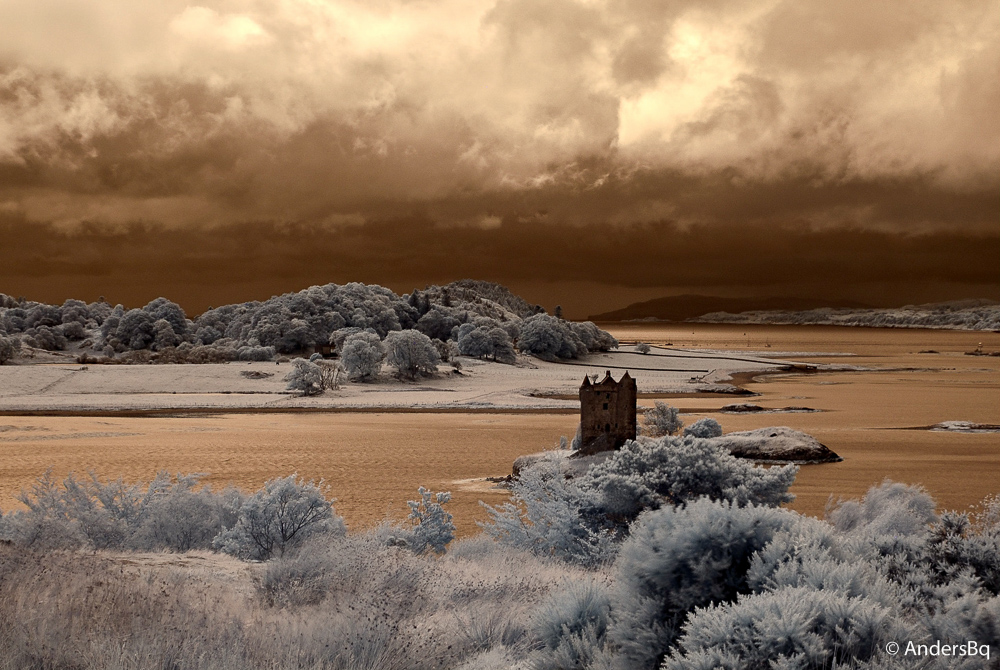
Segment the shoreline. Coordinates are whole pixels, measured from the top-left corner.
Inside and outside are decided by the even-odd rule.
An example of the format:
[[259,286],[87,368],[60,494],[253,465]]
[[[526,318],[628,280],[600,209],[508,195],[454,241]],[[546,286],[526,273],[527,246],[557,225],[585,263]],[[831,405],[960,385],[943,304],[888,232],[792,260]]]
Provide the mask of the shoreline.
[[198,416],[211,416],[259,414],[454,414],[502,414],[506,415],[529,414],[553,415],[578,414],[580,409],[571,408],[511,407],[426,407],[333,406],[329,407],[241,407],[221,408],[209,407],[102,410],[0,410],[0,417],[58,417],[133,418],[155,417],[160,418]]
[[553,362],[524,357],[517,366],[461,357],[459,374],[441,368],[435,375],[412,382],[401,382],[384,373],[375,383],[345,382],[318,395],[304,396],[288,391],[284,379],[293,363],[250,363],[139,365],[132,366],[30,365],[5,366],[0,372],[0,416],[162,416],[195,414],[368,413],[431,413],[566,414],[579,412],[578,390],[583,376],[598,377],[610,372],[618,378],[628,370],[639,380],[640,398],[661,398],[743,396],[752,394],[729,383],[734,374],[788,371],[802,366],[786,359],[763,359],[722,352],[662,352],[649,356],[629,350],[592,354],[577,360]]
[[[558,391],[535,391],[523,388],[510,390],[523,401],[539,400],[560,403],[547,406],[497,403],[488,405],[464,404],[460,401],[447,404],[366,404],[274,405],[275,399],[260,405],[171,406],[119,407],[72,406],[66,407],[31,407],[0,409],[0,417],[160,418],[197,416],[309,414],[428,414],[567,415],[579,413],[578,393]],[[721,367],[711,371],[712,382],[698,382],[698,389],[656,390],[639,392],[636,400],[660,400],[750,398],[761,395],[746,387],[762,378],[776,376],[794,377],[809,375],[851,372],[892,372],[898,369],[857,369],[853,366],[824,366],[808,363],[776,361],[764,368],[736,370]],[[271,391],[237,391],[206,392],[194,391],[145,394],[174,399],[188,395],[198,396],[213,395],[234,397],[258,395],[279,397],[277,401],[319,402],[346,399],[343,395],[302,396]],[[423,386],[406,387],[401,385],[388,393],[417,393],[436,390],[446,393],[454,391],[449,388],[433,389]],[[556,363],[561,367],[596,367],[615,368],[606,364],[599,366],[583,363]],[[166,366],[129,366],[138,372],[163,370]],[[683,413],[694,414],[719,410],[707,408],[683,408]],[[422,380],[427,383],[452,381],[449,376]],[[358,384],[361,394],[373,387]],[[498,364],[488,364],[496,374]],[[106,394],[120,399],[123,393]],[[661,367],[657,372],[676,372]],[[218,364],[207,364],[199,367],[214,367]]]

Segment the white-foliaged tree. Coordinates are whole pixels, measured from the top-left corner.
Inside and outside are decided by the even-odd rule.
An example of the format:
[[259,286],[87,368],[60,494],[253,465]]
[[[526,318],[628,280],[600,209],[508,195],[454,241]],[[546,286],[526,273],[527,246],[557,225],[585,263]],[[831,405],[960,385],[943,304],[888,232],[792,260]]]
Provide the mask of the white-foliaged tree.
[[380,373],[386,354],[386,349],[381,340],[376,333],[363,331],[348,336],[344,341],[340,353],[341,359],[349,375],[353,378],[364,380],[374,379]]
[[401,377],[412,379],[421,374],[431,374],[436,371],[438,365],[441,361],[439,352],[430,339],[426,335],[415,330],[404,330],[389,333],[384,341],[387,352],[387,362],[398,370]]
[[317,395],[323,392],[322,376],[322,372],[319,366],[304,359],[299,358],[294,360],[293,365],[293,369],[285,376],[284,380],[288,382],[287,390],[298,391],[303,395]]
[[679,410],[661,401],[654,401],[654,407],[646,410],[643,414],[643,421],[642,434],[651,437],[661,437],[667,435],[672,435],[683,427],[683,423],[679,416]]
[[214,547],[226,553],[248,560],[267,560],[274,556],[281,556],[310,537],[322,534],[337,537],[346,535],[346,527],[340,517],[334,514],[332,503],[324,494],[322,483],[306,482],[293,475],[283,478],[277,478],[266,482],[264,488],[245,500],[239,508],[235,525],[217,536],[212,543]]

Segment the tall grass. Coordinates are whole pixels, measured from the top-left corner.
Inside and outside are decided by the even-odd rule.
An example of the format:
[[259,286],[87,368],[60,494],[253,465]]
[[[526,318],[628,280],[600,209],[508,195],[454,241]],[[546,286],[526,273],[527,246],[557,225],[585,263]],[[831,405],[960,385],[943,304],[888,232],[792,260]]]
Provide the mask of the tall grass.
[[534,643],[525,626],[531,611],[556,586],[584,574],[569,566],[544,562],[494,546],[489,553],[456,545],[456,554],[440,559],[418,556],[403,548],[385,546],[369,533],[302,549],[296,555],[264,564],[246,564],[224,555],[196,552],[170,560],[169,555],[35,550],[0,545],[0,669],[70,669],[305,668],[402,670],[430,668],[505,668],[526,659]]

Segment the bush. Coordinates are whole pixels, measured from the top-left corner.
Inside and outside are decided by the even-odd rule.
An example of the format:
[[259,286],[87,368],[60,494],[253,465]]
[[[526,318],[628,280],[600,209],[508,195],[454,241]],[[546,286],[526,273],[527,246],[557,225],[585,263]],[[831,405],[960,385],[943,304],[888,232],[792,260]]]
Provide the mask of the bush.
[[587,566],[596,566],[611,560],[617,550],[617,543],[628,535],[630,525],[643,511],[683,504],[704,497],[743,506],[754,504],[776,506],[794,499],[788,492],[798,470],[797,466],[763,468],[736,458],[724,450],[703,440],[689,437],[629,442],[605,460],[573,478],[567,478],[566,460],[554,453],[521,470],[512,484],[512,501],[496,507],[486,506],[492,520],[481,525],[488,534],[500,542],[522,550]]
[[346,372],[344,365],[339,361],[320,360],[318,364],[321,375],[321,388],[324,390],[338,390]]
[[212,550],[214,538],[237,522],[234,510],[239,509],[244,496],[234,488],[228,488],[216,495],[207,486],[196,491],[197,476],[178,477],[178,482],[173,489],[162,495],[153,497],[133,538],[129,544],[130,548],[147,551],[160,550],[183,552],[197,549]]
[[658,440],[629,441],[602,463],[593,466],[581,480],[580,486],[590,491],[599,509],[621,527],[628,524],[644,510],[685,503],[704,497],[717,501],[731,502],[739,506],[754,505],[776,506],[795,499],[788,491],[798,471],[798,466],[759,467],[730,455],[726,450],[694,437],[675,438],[665,437]]
[[722,670],[770,670],[775,667],[820,668],[852,667],[882,654],[887,641],[908,639],[893,624],[893,612],[865,598],[854,598],[837,591],[819,591],[805,587],[783,589],[776,592],[740,596],[737,602],[711,606],[693,613],[684,628],[677,650],[663,663],[662,670],[686,670],[692,668],[718,668]]
[[0,365],[1,365],[15,358],[20,353],[21,345],[20,339],[16,337],[8,337],[0,335]]
[[690,426],[684,429],[683,435],[686,437],[709,438],[721,437],[723,433],[722,428],[718,421],[709,417],[700,419]]
[[250,345],[237,348],[237,359],[241,361],[256,361],[260,362],[269,361],[273,361],[276,354],[274,347],[255,346]]
[[442,506],[450,501],[451,496],[450,492],[433,493],[423,487],[419,487],[418,492],[421,497],[419,501],[407,501],[410,509],[409,519],[415,524],[411,538],[411,547],[415,553],[424,553],[429,549],[438,554],[444,554],[447,545],[454,537],[455,526],[452,521],[452,515],[444,510]]
[[344,339],[340,352],[341,359],[349,375],[353,378],[364,380],[368,380],[376,378],[380,372],[387,351],[376,333],[362,331],[350,335]]
[[594,580],[570,581],[556,591],[533,613],[530,623],[530,631],[538,641],[541,648],[532,656],[532,667],[536,670],[562,670],[587,668],[600,653],[610,621],[610,597],[606,586]]
[[754,553],[765,546],[775,534],[792,526],[798,517],[795,513],[769,507],[738,507],[730,503],[701,499],[681,507],[668,507],[644,514],[632,529],[629,538],[623,545],[614,566],[616,585],[612,601],[614,620],[607,635],[618,651],[620,668],[656,668],[675,641],[688,615],[696,609],[715,604],[735,601],[738,595],[749,592],[747,575]]
[[242,501],[240,494],[231,488],[214,495],[207,487],[195,490],[201,475],[178,475],[174,478],[162,471],[152,482],[128,484],[119,479],[103,483],[92,473],[89,480],[79,481],[71,474],[59,484],[52,479],[50,471],[36,481],[29,492],[24,492],[18,497],[28,509],[4,515],[4,538],[21,546],[43,549],[85,547],[102,549],[167,550],[180,551],[211,548],[212,538],[235,522],[235,517],[226,510]]
[[1000,518],[996,515],[1000,508],[1000,500],[995,496],[983,502],[976,514],[949,512],[943,514],[938,522],[931,527],[926,547],[928,563],[933,573],[933,580],[938,583],[946,583],[971,573],[979,582],[983,590],[994,596],[1000,595]]
[[288,381],[287,390],[298,391],[304,396],[317,395],[323,393],[322,372],[319,366],[304,359],[298,358],[293,361],[293,369],[285,376],[284,381]]
[[644,354],[649,354],[651,350],[651,346],[647,343],[641,342],[636,344],[634,348],[637,353]]
[[78,321],[71,321],[63,324],[60,328],[61,333],[67,340],[76,341],[80,341],[86,339],[88,335],[83,324]]
[[239,350],[231,346],[222,343],[225,341],[218,341],[210,345],[195,346],[184,353],[185,360],[190,363],[201,364],[221,363],[223,362],[237,360],[239,356]]
[[556,558],[569,562],[587,566],[594,566],[609,562],[614,556],[616,538],[591,511],[598,503],[592,493],[582,488],[575,481],[566,479],[561,456],[550,456],[520,471],[511,486],[511,501],[496,507],[483,504],[492,519],[480,525],[486,533],[501,543],[521,551],[527,551],[539,556]]
[[334,514],[332,502],[327,500],[321,487],[323,483],[303,482],[295,474],[287,477],[268,480],[262,489],[242,502],[236,514],[236,523],[214,539],[213,545],[216,549],[245,560],[267,560],[274,556],[281,556],[311,537],[320,536],[340,537],[346,534],[346,527],[342,519]]
[[927,533],[930,523],[937,520],[934,501],[922,487],[892,482],[886,478],[880,485],[872,487],[860,501],[853,500],[841,501],[827,510],[827,517],[837,529],[843,532],[861,532],[874,536],[912,536]]
[[413,379],[420,374],[433,374],[441,360],[437,349],[427,336],[415,330],[393,331],[387,335],[384,342],[387,352],[387,362],[398,370],[399,375],[406,379]]
[[661,437],[667,435],[672,435],[683,427],[683,422],[679,417],[679,410],[660,401],[656,400],[653,408],[645,410],[643,414],[643,421],[642,434],[651,437]]
[[24,344],[49,351],[61,351],[65,350],[68,344],[67,338],[62,333],[62,326],[52,327],[44,325],[29,329],[25,333]]

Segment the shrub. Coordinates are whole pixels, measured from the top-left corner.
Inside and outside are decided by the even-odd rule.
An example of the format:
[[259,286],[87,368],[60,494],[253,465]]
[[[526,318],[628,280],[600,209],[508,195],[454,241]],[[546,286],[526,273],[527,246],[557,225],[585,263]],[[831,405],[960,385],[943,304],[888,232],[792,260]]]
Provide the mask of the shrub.
[[415,501],[407,501],[410,511],[409,518],[414,524],[413,532],[411,538],[411,547],[415,553],[423,553],[430,549],[438,554],[444,554],[447,545],[454,537],[455,526],[452,521],[452,515],[444,510],[442,506],[450,501],[451,496],[450,492],[434,493],[420,486],[418,492],[422,499]]
[[26,331],[24,342],[29,345],[49,351],[60,351],[65,350],[68,344],[67,338],[62,333],[62,326],[52,327],[41,325]]
[[321,375],[321,388],[324,390],[338,390],[346,372],[344,365],[339,361],[320,360],[318,364]]
[[340,517],[334,514],[332,502],[327,500],[321,483],[303,482],[295,474],[287,477],[268,480],[262,489],[242,502],[236,514],[236,523],[214,539],[213,546],[219,550],[245,560],[267,560],[274,556],[281,556],[311,537],[322,535],[337,537],[346,535],[346,527]]
[[322,372],[319,366],[304,359],[298,358],[293,361],[293,368],[283,379],[288,382],[287,390],[298,391],[304,396],[317,395],[323,392],[322,377]]
[[610,599],[607,587],[596,580],[589,579],[578,581],[569,581],[554,591],[533,614],[530,621],[530,631],[538,641],[541,648],[532,657],[532,667],[536,670],[563,670],[587,668],[600,653],[610,621]]
[[505,545],[540,556],[557,558],[569,562],[592,566],[608,562],[615,555],[614,536],[604,528],[602,522],[592,523],[595,515],[586,513],[595,506],[594,496],[566,477],[560,457],[550,456],[520,471],[511,486],[512,500],[495,508],[482,503],[492,519],[480,525],[488,535]]
[[20,499],[28,509],[3,516],[5,538],[21,546],[45,549],[79,547],[149,550],[162,549],[177,551],[211,548],[212,538],[235,522],[235,517],[227,511],[233,505],[238,506],[242,496],[232,488],[215,495],[207,487],[195,490],[201,475],[178,475],[174,478],[162,471],[152,482],[128,484],[119,479],[103,483],[92,473],[89,480],[79,481],[72,474],[58,484],[48,472],[36,481],[29,492],[22,492]]
[[656,668],[673,644],[689,614],[696,609],[719,603],[734,602],[740,593],[748,593],[747,574],[754,553],[765,546],[776,533],[793,525],[798,517],[795,513],[770,507],[740,506],[704,499],[691,502],[683,507],[666,507],[643,515],[631,530],[629,538],[623,545],[614,566],[616,585],[612,601],[614,620],[607,634],[618,651],[620,668]]
[[658,440],[629,441],[602,463],[593,466],[581,480],[580,486],[592,492],[599,509],[620,526],[629,523],[644,510],[685,503],[703,497],[718,501],[728,501],[740,506],[753,504],[776,506],[795,499],[788,491],[798,471],[798,466],[760,467],[732,456],[721,448],[694,437],[676,438],[665,437]]
[[341,359],[349,375],[353,378],[364,380],[368,380],[376,378],[380,372],[386,355],[386,349],[378,335],[372,332],[361,331],[350,335],[344,339],[340,352]]
[[643,414],[643,421],[642,434],[651,437],[660,437],[666,435],[672,435],[683,427],[683,422],[679,417],[679,410],[661,401],[656,400],[653,408],[645,410]]
[[685,503],[703,497],[713,500],[731,502],[741,506],[751,504],[776,506],[795,498],[787,492],[799,470],[795,465],[767,468],[759,467],[731,455],[725,450],[695,438],[666,438],[627,443],[602,463],[592,467],[580,481],[579,486],[587,491],[592,499],[593,513],[621,534],[625,533],[629,524],[644,510]]
[[883,654],[884,645],[891,640],[906,640],[893,624],[893,612],[865,598],[853,598],[841,592],[798,587],[779,590],[772,593],[741,595],[735,603],[721,604],[695,611],[684,627],[677,650],[663,664],[663,670],[686,670],[692,668],[718,668],[722,670],[770,670],[775,667],[820,668],[850,667]]
[[213,549],[213,539],[237,522],[235,511],[242,504],[243,494],[233,488],[228,488],[216,495],[206,486],[199,490],[195,488],[199,476],[178,477],[178,482],[173,489],[152,498],[142,520],[129,544],[130,548],[147,551],[162,550],[181,552],[198,549]]
[[699,438],[708,438],[721,437],[723,433],[722,428],[718,421],[709,417],[700,419],[690,426],[684,429],[683,435]]
[[15,337],[7,337],[0,334],[0,365],[1,365],[13,359],[19,354],[21,347],[21,342],[19,338]]
[[630,525],[643,511],[682,504],[704,497],[743,506],[754,504],[775,506],[794,499],[788,492],[798,470],[797,466],[763,468],[736,458],[724,450],[703,440],[689,437],[628,442],[605,460],[573,478],[567,478],[564,459],[554,453],[521,470],[512,484],[512,501],[494,508],[486,506],[492,520],[481,525],[487,533],[502,543],[530,552],[588,566],[599,565],[613,558],[619,541],[628,535]]
[[651,350],[651,346],[647,343],[641,342],[636,344],[634,348],[637,353],[644,354],[649,354]]
[[237,349],[237,359],[241,361],[273,361],[276,353],[274,347],[269,347],[248,345]]
[[934,501],[922,487],[892,482],[887,479],[880,484],[869,489],[860,501],[853,500],[841,501],[827,510],[827,517],[837,529],[843,532],[863,532],[870,535],[887,536],[906,536],[926,533],[930,523],[936,520]]
[[63,324],[60,328],[62,334],[67,340],[76,341],[80,341],[87,338],[87,332],[85,329],[84,324],[77,321],[70,321]]
[[186,361],[190,363],[202,364],[219,363],[228,361],[237,360],[239,356],[239,350],[231,346],[222,343],[226,341],[218,341],[210,345],[192,347],[189,351],[185,352]]

